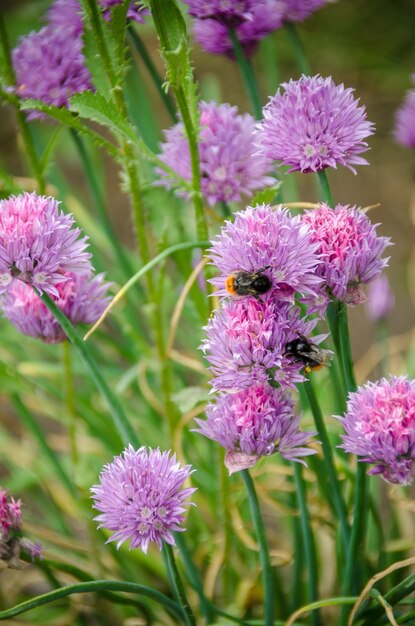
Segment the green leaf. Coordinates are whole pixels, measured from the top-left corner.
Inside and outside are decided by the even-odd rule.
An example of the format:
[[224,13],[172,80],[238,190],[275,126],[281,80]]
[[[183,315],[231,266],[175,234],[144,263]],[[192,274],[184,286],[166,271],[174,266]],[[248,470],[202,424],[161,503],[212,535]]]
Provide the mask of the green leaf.
[[261,190],[255,194],[252,200],[252,206],[259,204],[269,204],[273,203],[278,192],[282,185],[281,181],[276,181],[274,185]]
[[155,25],[158,33],[163,54],[168,52],[177,50],[181,46],[183,39],[187,40],[186,24],[175,0],[150,0],[150,6]]
[[186,387],[177,392],[172,395],[172,399],[178,407],[181,412],[185,413],[191,410],[199,403],[203,403],[208,401],[209,392],[207,388],[196,386],[192,386],[190,387]]

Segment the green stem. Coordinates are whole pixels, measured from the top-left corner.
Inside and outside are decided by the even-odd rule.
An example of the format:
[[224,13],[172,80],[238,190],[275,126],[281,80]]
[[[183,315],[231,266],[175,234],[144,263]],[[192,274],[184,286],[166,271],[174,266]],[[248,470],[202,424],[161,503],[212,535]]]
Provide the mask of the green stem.
[[178,122],[175,107],[171,99],[163,87],[163,82],[141,38],[131,23],[129,34],[145,66],[170,116],[173,123]]
[[65,392],[65,398],[69,421],[68,430],[68,435],[70,447],[70,452],[72,465],[72,469],[75,471],[79,460],[79,455],[77,447],[76,434],[75,389],[73,375],[71,353],[71,347],[69,341],[63,341],[63,352]]
[[133,272],[133,269],[113,230],[111,223],[108,217],[100,187],[95,173],[95,169],[92,163],[82,138],[75,129],[70,128],[69,131],[77,149],[80,158],[87,183],[101,222],[108,240],[112,246],[117,260],[125,275],[130,277]]
[[[31,135],[29,126],[26,120],[25,114],[16,106],[16,117],[25,147],[25,151],[29,161],[32,170],[37,181],[39,195],[45,193],[46,183],[42,169],[41,161],[36,151],[32,136]],[[11,54],[11,50],[4,18],[0,11],[0,38],[3,54],[5,78],[9,86],[15,86],[15,76]]]
[[193,588],[196,592],[199,598],[200,606],[201,611],[205,618],[207,623],[210,624],[213,620],[213,616],[217,609],[205,596],[199,570],[194,563],[185,542],[184,533],[176,533],[175,539],[177,547],[180,552],[181,558],[187,578]]
[[251,102],[253,113],[257,119],[262,119],[262,108],[261,99],[258,86],[253,69],[250,61],[245,54],[245,53],[234,28],[229,28],[228,32],[232,45],[234,54],[244,81]]
[[224,218],[228,218],[232,216],[232,212],[229,206],[225,201],[221,201],[219,204],[220,209],[221,213]]
[[324,419],[316,396],[311,381],[309,380],[303,384],[314,419],[318,434],[322,444],[323,450],[323,462],[326,470],[328,483],[329,483],[340,526],[339,527],[343,550],[346,551],[348,543],[349,531],[349,526],[347,520],[347,513],[345,504],[343,499],[340,485],[335,468],[334,463],[332,450],[328,434],[324,423]]
[[[309,602],[317,601],[318,597],[318,572],[316,558],[315,546],[312,533],[309,514],[307,505],[306,486],[302,473],[302,466],[294,461],[293,465],[298,507],[300,511],[300,518],[306,561],[308,569],[308,578]],[[312,616],[312,620],[313,626],[319,626],[320,622],[318,613],[314,612]]]
[[300,38],[297,30],[293,22],[286,22],[285,27],[286,31],[291,43],[294,53],[296,59],[297,65],[301,73],[305,75],[310,75],[311,71],[308,59],[307,58],[303,44]]
[[224,543],[223,554],[222,580],[223,588],[222,599],[224,604],[228,605],[230,599],[229,594],[232,589],[230,578],[231,555],[230,555],[232,536],[230,489],[229,475],[224,462],[224,452],[221,448],[216,451],[219,456],[220,486],[221,504],[220,526],[223,530],[223,539]]
[[187,626],[196,626],[196,623],[194,615],[187,598],[183,584],[182,579],[178,570],[173,551],[172,546],[164,542],[163,547],[164,555],[168,566],[169,574],[178,603],[181,605]]
[[262,569],[262,573],[264,590],[264,626],[273,626],[274,620],[274,587],[273,574],[270,560],[265,527],[261,511],[253,480],[247,470],[242,470],[241,473],[243,479],[248,493],[249,502],[251,514],[259,546],[259,552]]
[[349,393],[356,391],[357,387],[355,380],[351,350],[348,322],[347,309],[347,305],[339,301],[338,306],[339,339],[341,358],[344,372],[346,389]]
[[321,193],[322,200],[328,204],[331,208],[335,207],[333,198],[329,184],[327,174],[325,169],[317,172],[317,175]]
[[178,618],[182,619],[182,612],[179,605],[163,594],[146,586],[130,582],[126,582],[110,580],[97,580],[93,581],[88,581],[66,586],[61,588],[36,597],[32,599],[0,612],[0,620],[8,619],[68,596],[75,594],[108,591],[119,591],[138,594],[146,596],[154,600],[163,606]]
[[48,294],[44,293],[40,295],[42,301],[58,322],[70,341],[82,358],[91,378],[100,392],[107,402],[110,408],[113,422],[125,445],[130,443],[135,447],[140,446],[140,441],[136,433],[124,412],[118,398],[113,394],[94,359],[87,346],[69,320],[50,297]]

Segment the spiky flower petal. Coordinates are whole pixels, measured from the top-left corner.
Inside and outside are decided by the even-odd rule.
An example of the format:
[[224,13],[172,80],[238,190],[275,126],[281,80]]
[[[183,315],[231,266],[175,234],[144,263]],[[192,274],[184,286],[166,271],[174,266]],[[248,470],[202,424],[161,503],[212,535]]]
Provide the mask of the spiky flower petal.
[[21,500],[16,500],[0,487],[0,560],[9,567],[17,567],[21,550],[28,552],[33,559],[42,557],[40,544],[35,544],[26,538],[21,536],[22,525]]
[[[16,77],[16,89],[19,96],[26,99],[30,98],[42,101],[46,104],[60,107],[67,106],[69,98],[75,94],[91,89],[90,74],[85,64],[85,60],[82,51],[83,44],[81,36],[76,36],[72,30],[50,24],[37,32],[33,32],[22,38],[19,44],[13,51],[13,61]],[[37,111],[30,111],[28,119],[43,118],[43,114]]]
[[409,148],[415,148],[415,89],[412,89],[407,92],[403,103],[397,111],[395,115],[395,123],[394,136],[396,141],[402,145]]
[[87,237],[81,237],[80,228],[73,228],[74,220],[71,215],[66,215],[58,210],[58,201],[51,197],[40,196],[33,192],[10,197],[0,201],[0,293],[7,291],[16,280],[35,286],[39,292],[46,292],[59,297],[56,285],[65,281],[64,272],[92,272],[90,260],[91,254],[85,251]]
[[324,280],[328,294],[348,304],[355,305],[367,300],[361,287],[375,278],[387,264],[389,258],[381,258],[387,246],[391,245],[389,238],[376,235],[376,225],[372,224],[367,214],[360,208],[338,205],[333,209],[323,203],[316,209],[306,211],[302,217],[303,224],[308,226],[312,241],[319,244],[318,252],[323,262],[317,267],[317,272]]
[[[266,175],[271,163],[263,157],[254,156],[254,134],[255,122],[249,114],[239,115],[236,108],[226,104],[219,105],[213,102],[209,103],[201,102],[199,107],[201,129],[199,139],[199,151],[203,193],[210,205],[220,202],[240,201],[242,195],[251,197],[254,191],[275,183],[275,179]],[[191,167],[189,147],[182,122],[180,122],[165,132],[166,141],[162,143],[160,159],[185,180],[191,181]],[[160,183],[169,188],[178,184],[174,178],[159,168]]]
[[341,446],[348,452],[362,457],[360,461],[376,465],[368,473],[373,474],[380,474],[387,482],[406,485],[415,481],[415,381],[402,377],[389,376],[374,383],[369,382],[350,395],[345,416],[341,419],[346,432]]
[[316,274],[320,259],[317,252],[319,245],[311,239],[308,228],[302,224],[300,217],[292,217],[288,211],[281,206],[273,208],[269,205],[257,205],[235,213],[234,222],[227,222],[207,253],[214,265],[219,268],[221,275],[210,280],[217,287],[216,295],[225,296],[229,295],[226,289],[226,279],[232,274],[239,271],[254,272],[266,268],[263,273],[270,278],[272,285],[269,291],[260,298],[264,299],[271,298],[293,302],[295,293],[315,296],[321,283],[321,278]]
[[94,507],[101,513],[94,519],[99,522],[99,528],[106,528],[114,533],[108,541],[117,541],[117,548],[126,541],[130,540],[130,548],[140,548],[146,554],[150,542],[155,542],[161,550],[163,541],[175,546],[173,533],[185,530],[180,525],[184,518],[185,507],[191,503],[184,501],[196,490],[192,488],[182,488],[184,483],[193,471],[190,465],[182,466],[177,462],[175,454],[141,447],[136,451],[130,444],[121,455],[114,458],[113,462],[105,465],[100,475],[100,483],[91,488]]
[[[57,321],[34,291],[31,286],[16,280],[0,302],[0,310],[22,334],[40,339],[47,343],[56,343],[64,341],[67,337]],[[109,302],[109,298],[106,294],[109,284],[104,282],[104,275],[102,274],[92,277],[88,274],[64,273],[65,281],[55,285],[58,295],[51,298],[74,325],[95,323]]]
[[288,394],[280,389],[275,389],[267,385],[252,385],[246,389],[234,394],[225,393],[219,396],[214,403],[209,404],[206,410],[207,420],[196,419],[198,426],[197,432],[217,442],[227,450],[225,461],[230,473],[253,466],[259,458],[279,452],[286,460],[303,462],[301,458],[316,452],[304,446],[314,433],[298,431],[299,417],[293,415],[294,402]]
[[364,106],[359,106],[359,101],[354,98],[353,89],[345,88],[343,84],[336,86],[331,77],[325,78],[317,75],[312,77],[305,76],[282,84],[284,92],[278,91],[263,109],[264,119],[258,126],[257,144],[260,153],[285,165],[291,166],[290,171],[317,172],[329,167],[345,166],[355,173],[354,165],[368,164],[366,160],[359,155],[368,149],[368,145],[364,140],[373,133],[374,125],[366,119],[366,111]]

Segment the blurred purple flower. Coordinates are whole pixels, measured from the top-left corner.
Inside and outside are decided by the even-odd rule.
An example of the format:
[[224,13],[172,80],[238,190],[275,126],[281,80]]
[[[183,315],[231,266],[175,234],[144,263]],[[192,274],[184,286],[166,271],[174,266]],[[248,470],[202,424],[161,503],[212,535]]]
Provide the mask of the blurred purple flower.
[[[75,36],[74,32],[63,27],[58,28],[51,24],[43,28],[38,32],[33,32],[21,39],[19,44],[13,51],[13,61],[16,77],[16,90],[19,96],[25,99],[30,98],[40,100],[46,104],[61,107],[68,105],[68,99],[75,94],[91,89],[90,74],[86,66],[82,50],[83,45],[82,38]],[[30,111],[28,119],[43,118],[44,114],[37,111]]]
[[379,274],[374,280],[369,283],[368,288],[368,298],[366,304],[366,311],[368,316],[372,321],[377,322],[384,320],[389,314],[394,307],[395,299],[393,291],[392,291],[388,280],[385,274]]
[[305,464],[301,457],[314,454],[315,450],[303,447],[314,433],[298,431],[299,417],[293,415],[294,402],[288,394],[280,389],[275,389],[268,385],[252,385],[246,389],[234,394],[227,393],[219,396],[214,403],[209,404],[206,410],[207,420],[196,419],[198,426],[197,432],[217,442],[227,450],[225,464],[230,473],[251,467],[263,456],[270,455],[277,452],[287,460],[300,462]]
[[288,211],[280,206],[274,208],[269,205],[258,205],[235,213],[234,222],[227,222],[207,253],[213,264],[217,266],[222,274],[210,280],[217,288],[216,295],[229,296],[225,286],[227,277],[238,271],[255,272],[270,265],[263,273],[273,282],[269,292],[261,296],[262,299],[272,298],[283,299],[293,302],[295,293],[315,296],[322,282],[316,272],[320,261],[317,252],[319,244],[312,241],[308,228],[302,224],[300,217],[292,217]]
[[[0,301],[0,309],[4,315],[22,334],[40,339],[47,343],[56,343],[64,341],[67,337],[57,321],[34,291],[31,286],[21,282],[15,281]],[[93,277],[88,273],[77,274],[71,273],[64,273],[65,282],[54,285],[59,295],[51,297],[57,305],[69,319],[73,325],[95,323],[108,304],[110,299],[106,294],[109,284],[104,282],[104,274]]]
[[28,552],[33,559],[42,557],[40,544],[35,544],[21,536],[22,525],[21,504],[21,500],[16,500],[0,487],[0,560],[7,564],[8,566],[13,567],[17,566],[21,550]]
[[83,29],[83,24],[82,11],[79,0],[55,0],[47,12],[48,23],[59,28],[63,27],[68,30],[72,30],[76,37],[81,36]]
[[212,19],[224,25],[224,26],[233,28],[240,25],[245,22],[253,20],[255,13],[254,13],[257,0],[183,0],[189,7],[189,15],[201,19]]
[[85,251],[87,237],[80,237],[81,233],[80,228],[73,228],[74,220],[71,215],[66,215],[58,210],[58,202],[53,198],[26,192],[0,201],[0,293],[7,291],[16,279],[34,286],[39,292],[47,292],[52,295],[59,296],[56,285],[64,281],[63,273],[73,271],[91,272],[92,268],[90,261],[91,254]]
[[[280,28],[282,24],[282,15],[276,0],[261,0],[238,2],[232,0],[227,4],[229,8],[228,19],[232,11],[235,17],[233,26],[242,47],[247,55],[253,54],[259,41],[272,32]],[[233,46],[229,36],[228,26],[216,19],[203,18],[194,20],[193,31],[196,40],[206,51],[216,54],[224,54],[233,58]],[[216,8],[219,3],[214,1],[214,10],[218,16]],[[206,6],[206,10],[210,11],[210,1]],[[239,13],[238,6],[242,9]],[[195,4],[189,0],[189,4]],[[199,7],[198,12],[202,12]]]
[[380,474],[387,482],[405,485],[412,483],[415,479],[415,381],[402,376],[398,377],[390,376],[374,383],[370,382],[349,395],[346,415],[341,419],[346,432],[341,446],[348,452],[360,456],[362,462],[375,464],[368,474]]
[[332,77],[324,78],[318,75],[313,77],[303,76],[298,80],[291,80],[287,83],[283,83],[284,93],[279,90],[263,109],[264,119],[258,126],[257,141],[259,153],[291,167],[290,171],[313,172],[320,171],[328,167],[346,166],[355,173],[354,165],[368,164],[366,160],[358,155],[368,149],[368,145],[363,139],[373,134],[374,125],[366,119],[366,111],[364,106],[358,106],[359,101],[354,98],[353,89],[334,84]]
[[[294,387],[296,383],[306,380],[300,372],[304,365],[295,362],[285,354],[287,343],[301,336],[308,337],[318,321],[301,319],[299,307],[293,307],[287,303],[277,302],[271,299],[264,301],[252,298],[227,303],[211,318],[205,328],[207,335],[201,347],[215,377],[210,381],[214,391],[237,391],[248,388],[252,385],[276,381],[281,385]],[[313,337],[313,343],[317,344],[323,340],[324,336]]]
[[169,452],[162,452],[158,449],[154,450],[141,447],[136,451],[130,444],[120,456],[116,456],[112,463],[105,465],[100,475],[100,483],[91,488],[94,507],[101,513],[94,519],[99,522],[98,528],[105,528],[115,533],[107,541],[117,541],[117,548],[126,541],[130,539],[130,548],[140,548],[146,554],[150,542],[155,542],[161,550],[163,541],[175,546],[173,532],[183,531],[180,525],[184,518],[185,507],[191,503],[184,501],[197,489],[191,488],[182,489],[184,483],[193,471],[190,465],[182,467],[177,461],[174,453],[171,457]]
[[394,137],[397,142],[406,147],[415,148],[415,89],[410,89],[407,93],[404,101],[400,108],[396,111],[395,118],[395,122]]
[[[203,193],[211,206],[218,202],[240,201],[241,195],[252,196],[253,191],[275,183],[275,179],[266,175],[271,163],[266,158],[254,156],[254,137],[255,121],[249,114],[238,115],[237,108],[226,104],[218,105],[213,102],[209,103],[201,102],[199,107],[201,129],[199,139],[199,151]],[[160,159],[182,178],[191,181],[191,168],[189,148],[182,121],[165,132],[166,141],[162,143]],[[163,170],[158,169],[161,179],[160,183],[169,189],[178,182]]]
[[299,22],[304,20],[314,12],[331,2],[334,0],[277,0],[277,4],[283,16],[283,21],[295,22]]
[[371,223],[366,213],[360,208],[338,205],[333,209],[326,204],[322,203],[319,208],[306,211],[302,216],[303,225],[307,225],[313,242],[320,243],[318,249],[322,262],[317,268],[317,272],[324,280],[327,288],[328,294],[347,304],[356,305],[366,301],[362,286],[375,278],[388,263],[389,258],[381,258],[387,246],[391,245],[389,238],[378,236],[376,232],[376,225]]

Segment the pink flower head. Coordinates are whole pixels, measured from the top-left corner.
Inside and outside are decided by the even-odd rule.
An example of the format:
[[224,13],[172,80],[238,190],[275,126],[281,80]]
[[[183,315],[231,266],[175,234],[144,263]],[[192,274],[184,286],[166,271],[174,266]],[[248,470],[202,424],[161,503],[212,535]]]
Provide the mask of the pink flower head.
[[396,141],[403,146],[410,148],[415,148],[415,90],[413,88],[407,92],[404,102],[395,114],[395,123],[394,136]]
[[[67,106],[69,98],[73,95],[91,89],[90,73],[85,64],[85,60],[82,51],[83,44],[81,36],[76,36],[73,30],[55,26],[51,24],[37,32],[33,32],[21,39],[20,44],[13,50],[13,61],[16,77],[16,88],[18,95],[24,98],[31,98],[39,100],[49,105],[60,107]],[[37,111],[30,111],[28,119],[43,118],[44,114]]]
[[224,461],[230,473],[251,467],[262,457],[278,452],[287,460],[305,463],[300,458],[316,452],[304,446],[314,433],[298,431],[299,417],[293,415],[293,399],[280,389],[275,389],[268,385],[251,385],[250,387],[234,394],[225,393],[219,396],[214,403],[209,404],[206,410],[207,420],[196,419],[198,426],[197,432],[217,442],[228,451]]
[[101,513],[94,519],[99,522],[99,528],[105,528],[114,532],[108,541],[116,541],[118,549],[125,541],[130,540],[130,548],[140,548],[146,554],[150,542],[155,542],[161,550],[163,541],[175,546],[173,532],[183,531],[180,525],[184,518],[185,507],[191,503],[184,501],[197,489],[191,488],[182,489],[184,483],[193,471],[190,465],[182,466],[177,462],[175,454],[141,447],[136,451],[130,444],[120,456],[116,456],[112,463],[105,465],[100,475],[100,483],[91,488],[94,507]]
[[277,3],[283,15],[283,20],[291,22],[299,22],[304,20],[314,12],[321,8],[334,0],[277,0]]
[[16,279],[34,286],[39,292],[46,292],[59,297],[59,293],[55,285],[65,280],[64,272],[79,271],[88,272],[92,270],[89,253],[85,251],[87,237],[80,237],[81,229],[73,228],[74,220],[71,215],[66,215],[58,210],[58,201],[51,197],[40,196],[33,192],[10,197],[0,201],[0,293],[7,291]]
[[41,558],[41,548],[40,544],[34,544],[27,539],[21,536],[22,523],[21,506],[21,500],[16,500],[0,487],[0,559],[11,567],[16,566],[18,563],[21,550],[28,552],[33,558]]
[[[201,102],[199,107],[200,113],[200,122],[199,151],[203,193],[210,205],[223,201],[228,202],[240,200],[242,195],[252,197],[253,191],[275,183],[275,179],[266,175],[271,163],[263,157],[254,156],[255,149],[253,144],[255,124],[254,119],[248,114],[239,115],[236,108],[226,104],[219,105],[213,102],[209,103]],[[166,141],[162,145],[160,158],[182,178],[191,181],[191,168],[189,148],[182,121],[165,132]],[[161,184],[169,188],[178,183],[173,177],[159,169]]]
[[272,285],[268,293],[261,296],[262,300],[269,298],[287,300],[293,302],[295,293],[316,296],[322,281],[316,273],[320,260],[316,252],[319,246],[312,240],[307,228],[302,223],[300,217],[292,217],[288,211],[280,206],[273,208],[269,205],[258,205],[236,213],[234,222],[226,222],[220,234],[212,244],[208,254],[213,264],[217,266],[221,274],[210,281],[217,287],[216,295],[229,296],[226,287],[226,279],[237,271],[254,272],[266,268],[263,273],[270,279]]
[[354,165],[368,164],[366,160],[359,155],[368,149],[368,145],[363,139],[373,134],[374,125],[366,119],[366,111],[353,96],[353,89],[335,84],[331,77],[325,78],[319,76],[309,77],[304,75],[298,80],[292,80],[282,84],[284,92],[278,91],[263,109],[264,119],[258,126],[257,142],[259,153],[291,167],[290,171],[317,172],[329,167],[345,166],[355,173]]
[[[40,339],[47,343],[56,343],[64,341],[67,337],[57,321],[34,291],[30,285],[21,282],[15,281],[0,302],[0,308],[5,316],[22,334]],[[104,274],[93,277],[88,273],[75,274],[67,272],[63,274],[64,281],[55,285],[58,295],[51,298],[69,319],[73,325],[95,323],[108,304],[109,298],[105,295],[110,284],[104,282]]]
[[391,245],[389,238],[377,236],[376,226],[371,223],[366,213],[360,208],[338,205],[333,209],[326,204],[322,203],[319,208],[307,211],[303,214],[302,219],[303,224],[308,226],[312,241],[319,244],[318,252],[323,262],[317,267],[317,272],[324,280],[328,294],[348,304],[355,305],[367,300],[361,287],[375,278],[387,264],[389,258],[381,258],[387,246]]
[[[205,328],[207,337],[202,344],[202,349],[215,377],[211,382],[214,391],[228,391],[233,392],[248,388],[252,385],[264,384],[275,381],[281,385],[294,387],[296,383],[305,381],[300,371],[304,366],[286,355],[286,344],[301,336],[308,337],[318,320],[307,320],[300,318],[298,307],[269,299],[265,301],[248,298],[227,303],[209,321]],[[323,340],[324,336],[313,337],[313,343],[317,344]]]
[[382,273],[377,276],[374,280],[369,283],[368,288],[368,297],[366,305],[366,312],[371,321],[378,322],[386,319],[393,308],[395,302],[395,298],[386,275]]
[[[259,0],[240,2],[233,0],[227,3],[229,13],[222,12],[222,18],[215,8],[212,12],[213,18],[208,18],[206,12],[204,18],[194,19],[193,32],[196,40],[206,51],[216,54],[223,54],[233,58],[233,46],[229,34],[228,28],[231,24],[235,29],[238,39],[246,54],[250,55],[254,52],[260,40],[281,27],[282,23],[282,13],[276,0]],[[205,3],[206,11],[210,11],[210,5],[226,4],[215,2]],[[190,5],[197,4],[192,0],[187,0]],[[192,14],[202,13],[200,8]],[[228,23],[233,19],[233,24]]]
[[374,383],[369,382],[350,395],[345,416],[341,420],[346,432],[341,447],[347,451],[361,457],[360,461],[376,465],[368,473],[379,474],[389,483],[407,485],[415,481],[415,381],[402,376],[398,377],[390,376]]

